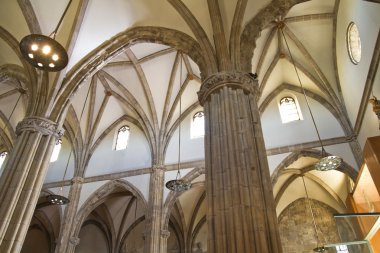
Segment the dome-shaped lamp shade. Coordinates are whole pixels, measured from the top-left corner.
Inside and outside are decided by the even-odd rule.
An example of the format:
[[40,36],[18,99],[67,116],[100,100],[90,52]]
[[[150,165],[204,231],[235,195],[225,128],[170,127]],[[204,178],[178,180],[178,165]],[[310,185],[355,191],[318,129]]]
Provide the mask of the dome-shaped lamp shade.
[[42,35],[38,34],[32,34],[23,38],[19,44],[21,52],[24,57],[30,64],[39,69],[51,72],[56,72],[61,70],[67,66],[68,60],[68,56],[65,49],[55,40],[47,36]]
[[336,156],[326,156],[328,157],[324,157],[318,161],[315,165],[315,169],[319,171],[325,171],[334,170],[338,169],[342,162],[342,160],[340,157]]
[[65,197],[60,195],[56,195],[52,194],[53,195],[49,195],[47,198],[50,203],[54,205],[65,205],[69,203],[70,202],[68,198]]
[[191,187],[191,183],[185,182],[184,180],[178,179],[174,179],[176,180],[171,180],[167,182],[165,186],[170,190],[176,192],[181,192],[189,190]]

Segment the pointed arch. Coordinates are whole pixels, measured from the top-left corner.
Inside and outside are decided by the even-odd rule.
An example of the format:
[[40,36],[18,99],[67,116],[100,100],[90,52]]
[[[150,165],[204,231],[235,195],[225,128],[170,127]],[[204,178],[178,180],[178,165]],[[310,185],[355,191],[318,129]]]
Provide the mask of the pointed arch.
[[144,27],[134,27],[118,34],[98,47],[81,60],[78,64],[73,67],[69,72],[53,106],[52,119],[61,122],[60,115],[68,105],[72,96],[78,89],[83,81],[100,69],[103,66],[113,57],[117,55],[132,45],[146,42],[164,44],[175,48],[191,57],[200,68],[203,76],[207,76],[212,73],[210,63],[206,62],[204,56],[204,52],[197,41],[185,33],[172,29],[161,27],[148,26]]
[[147,207],[147,203],[142,193],[134,186],[128,182],[124,180],[119,179],[117,180],[113,180],[107,183],[94,192],[85,202],[79,210],[75,218],[74,222],[75,226],[72,232],[72,236],[78,237],[82,225],[87,216],[98,206],[106,201],[108,196],[116,190],[118,189],[122,189],[129,192],[133,195],[140,200],[145,210]]

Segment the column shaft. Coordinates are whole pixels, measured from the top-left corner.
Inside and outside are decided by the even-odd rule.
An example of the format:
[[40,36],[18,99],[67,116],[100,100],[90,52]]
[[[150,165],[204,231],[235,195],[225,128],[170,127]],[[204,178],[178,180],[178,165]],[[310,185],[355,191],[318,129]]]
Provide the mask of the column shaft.
[[162,216],[163,200],[164,181],[165,173],[165,167],[161,166],[154,166],[151,174],[150,185],[150,192],[148,210],[146,224],[146,234],[145,252],[148,253],[155,252],[160,253],[161,235]]
[[46,174],[51,154],[53,150],[55,141],[55,137],[61,136],[61,131],[58,133],[56,124],[46,119],[38,117],[28,117],[18,124],[15,132],[19,135],[15,143],[14,149],[10,152],[10,156],[0,180],[0,253],[18,253],[20,252],[34,212]]
[[82,186],[83,182],[83,178],[79,177],[72,178],[72,184],[70,190],[69,197],[70,203],[66,207],[61,230],[60,231],[60,236],[58,244],[55,251],[57,253],[68,253],[75,252],[75,248],[77,240],[73,240],[74,230],[75,224],[74,223],[74,219],[76,215],[78,207]]
[[55,138],[50,136],[43,136],[39,133],[23,132],[16,142],[15,148],[10,154],[10,158],[7,164],[1,179],[0,208],[0,252],[5,253],[15,252],[20,252],[34,212],[47,170],[50,156],[54,146]]
[[255,97],[252,93],[236,86],[242,80],[237,80],[232,86],[227,83],[211,92],[203,102],[206,121],[205,146],[206,152],[205,156],[206,164],[206,190],[208,205],[207,217],[208,227],[208,252],[213,253],[278,253],[282,252],[273,197],[272,188],[261,127],[260,117]]

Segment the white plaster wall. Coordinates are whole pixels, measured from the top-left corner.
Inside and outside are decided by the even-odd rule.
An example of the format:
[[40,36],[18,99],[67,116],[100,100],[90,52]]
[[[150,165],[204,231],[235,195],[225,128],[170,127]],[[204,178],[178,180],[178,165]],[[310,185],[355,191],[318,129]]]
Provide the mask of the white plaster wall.
[[[267,149],[283,146],[319,140],[314,127],[304,99],[300,94],[293,94],[293,96],[297,97],[301,110],[303,116],[303,120],[295,121],[283,124],[281,121],[280,113],[277,101],[273,100],[263,113],[261,119],[265,143]],[[318,102],[308,97],[312,112],[322,139],[344,136],[344,133],[335,117],[324,107]]]
[[128,177],[122,178],[132,184],[135,188],[139,190],[145,199],[146,202],[148,202],[149,198],[149,194],[150,178],[150,174],[145,174],[141,175]]
[[148,142],[142,131],[138,127],[128,122],[126,123],[130,128],[130,134],[127,149],[115,151],[114,146],[118,126],[106,136],[95,151],[90,161],[85,173],[86,177],[105,174],[111,173],[126,171],[133,169],[143,168],[151,166],[151,156]]
[[[196,110],[191,113],[182,121],[181,128],[181,162],[201,160],[205,159],[204,158],[204,137],[191,139],[190,131],[191,127],[192,117],[198,110]],[[166,151],[165,160],[165,164],[170,164],[178,162],[178,127],[173,134]]]
[[79,211],[82,206],[88,199],[93,193],[109,181],[100,181],[96,182],[83,184],[81,191],[80,197],[78,205],[78,209]]
[[[47,174],[45,178],[45,183],[62,181],[64,174],[65,169],[68,161],[71,150],[71,146],[69,141],[65,138],[62,139],[62,144],[61,148],[57,161],[53,162],[50,162]],[[67,174],[66,172],[65,180],[70,179],[74,176],[75,165],[74,164],[74,155],[72,152],[70,159],[67,169]]]
[[292,153],[285,153],[283,154],[274,155],[270,156],[267,156],[269,167],[270,173],[272,176],[272,174],[280,163],[289,155]]
[[[380,5],[377,4],[359,0],[346,0],[340,1],[340,5],[338,15],[338,19],[336,41],[338,69],[343,95],[351,123],[354,125],[355,123],[363,92],[369,67],[374,49],[380,26]],[[346,34],[348,25],[352,21],[354,21],[358,27],[361,38],[362,54],[361,60],[359,64],[355,65],[350,61],[346,45]]]

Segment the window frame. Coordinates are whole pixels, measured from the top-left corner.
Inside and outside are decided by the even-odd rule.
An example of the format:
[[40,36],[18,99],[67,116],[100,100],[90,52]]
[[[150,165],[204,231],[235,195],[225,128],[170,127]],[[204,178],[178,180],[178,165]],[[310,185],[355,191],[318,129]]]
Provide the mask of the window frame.
[[[204,111],[200,110],[200,111],[195,112],[191,118],[190,134],[190,138],[192,139],[203,138],[205,135],[205,120]],[[195,125],[199,123],[195,123],[200,121],[196,121],[197,118],[203,118],[203,129],[202,133],[195,133],[195,131],[199,131],[200,126],[197,126]],[[197,116],[200,115],[202,116]],[[199,130],[194,130],[197,129]]]
[[[131,130],[130,126],[126,124],[125,124],[118,128],[118,131],[117,129],[116,134],[114,144],[114,148],[112,148],[116,151],[119,151],[127,149],[130,136]],[[119,133],[120,134],[122,132],[126,132],[127,130],[128,134],[125,145],[125,148],[123,144],[122,148],[118,148]],[[125,130],[121,130],[124,128],[125,128]]]
[[[292,122],[295,122],[303,120],[302,112],[301,111],[298,101],[296,97],[292,95],[285,95],[280,97],[278,104],[281,118],[281,122],[284,124]],[[294,107],[290,109],[293,110],[295,110],[298,117],[295,119],[290,115],[293,114],[295,115],[294,111],[293,113],[290,113],[286,107],[285,102],[282,101],[285,99],[289,99],[294,102],[293,103]]]
[[0,152],[0,157],[4,157],[5,158],[1,160],[3,161],[0,163],[0,168],[2,168],[3,164],[4,164],[6,159],[7,159],[8,153],[7,151],[4,151]]
[[[62,140],[61,138],[57,140],[56,140],[54,148],[52,154],[51,153],[50,163],[53,163],[57,161],[62,147]],[[57,152],[57,147],[59,147],[58,151]],[[54,158],[56,159],[53,159]]]

